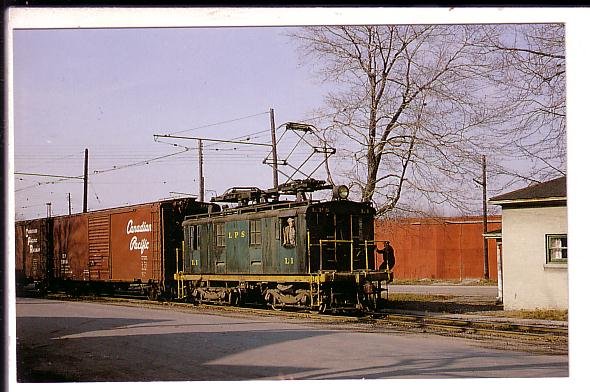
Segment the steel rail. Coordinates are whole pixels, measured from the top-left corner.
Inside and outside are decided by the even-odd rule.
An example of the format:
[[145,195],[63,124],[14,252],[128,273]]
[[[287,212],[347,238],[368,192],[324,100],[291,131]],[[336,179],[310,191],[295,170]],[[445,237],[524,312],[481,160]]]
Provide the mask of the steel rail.
[[388,322],[395,322],[409,324],[419,327],[426,328],[444,328],[467,331],[480,332],[478,331],[486,332],[517,335],[546,336],[549,335],[567,337],[569,333],[567,327],[534,325],[495,320],[470,320],[448,317],[444,317],[400,314],[379,312],[373,314],[378,317],[386,317]]
[[[275,315],[280,312],[282,316],[298,318],[314,319],[320,321],[343,321],[354,325],[371,324],[387,329],[400,331],[399,326],[406,326],[410,328],[426,330],[445,330],[460,333],[473,333],[479,335],[497,335],[538,338],[567,338],[569,334],[567,327],[534,325],[494,320],[468,320],[449,317],[422,315],[414,315],[375,311],[366,313],[362,316],[353,316],[349,314],[322,314],[312,311],[302,311],[302,309],[294,309],[290,312],[287,308],[280,310],[264,309],[253,307],[236,307],[212,304],[204,304],[196,305],[179,302],[161,302],[127,297],[121,298],[99,296],[97,297],[83,297],[83,300],[114,303],[114,304],[123,302],[128,305],[167,307],[180,307],[219,310],[238,313],[242,312],[255,313],[268,316]],[[72,300],[66,296],[56,295],[50,295],[55,299]]]

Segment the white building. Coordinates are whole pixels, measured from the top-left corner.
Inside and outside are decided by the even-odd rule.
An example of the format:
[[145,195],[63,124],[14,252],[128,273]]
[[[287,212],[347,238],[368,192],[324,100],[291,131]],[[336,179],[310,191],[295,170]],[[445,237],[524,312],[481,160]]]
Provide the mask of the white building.
[[489,203],[500,205],[502,209],[502,294],[505,310],[528,309],[568,309],[567,207],[566,176],[491,198]]

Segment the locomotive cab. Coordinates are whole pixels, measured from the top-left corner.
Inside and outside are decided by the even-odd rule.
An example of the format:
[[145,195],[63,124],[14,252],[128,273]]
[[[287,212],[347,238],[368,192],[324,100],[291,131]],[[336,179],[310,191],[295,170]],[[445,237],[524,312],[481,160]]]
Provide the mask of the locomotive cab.
[[308,238],[308,248],[311,271],[323,271],[352,272],[358,270],[372,270],[375,264],[373,239],[374,235],[373,219],[375,211],[369,204],[357,203],[345,200],[339,200],[312,205],[308,209],[306,215]]

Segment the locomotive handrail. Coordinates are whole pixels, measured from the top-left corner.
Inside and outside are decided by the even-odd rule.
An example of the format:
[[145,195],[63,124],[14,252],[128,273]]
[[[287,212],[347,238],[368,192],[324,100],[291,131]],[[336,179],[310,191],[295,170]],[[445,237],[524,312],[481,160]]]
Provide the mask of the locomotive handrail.
[[[310,250],[312,246],[319,246],[320,250],[320,259],[319,257],[320,265],[320,270],[323,270],[323,243],[351,243],[351,267],[350,271],[353,272],[354,270],[353,260],[354,250],[354,240],[340,240],[324,239],[320,239],[318,244],[312,244],[310,240],[309,231],[308,234],[308,260],[310,256]],[[378,243],[384,243],[388,241],[382,240],[364,240],[365,254],[365,269],[369,271],[369,247],[374,246]],[[310,265],[309,259],[307,264]]]
[[365,253],[366,267],[367,271],[369,269],[368,262],[368,246],[375,246],[376,244],[377,243],[382,242],[384,243],[388,241],[382,240],[366,240],[364,241],[365,247]]
[[322,270],[323,262],[323,254],[322,247],[323,243],[350,243],[350,247],[351,251],[350,256],[351,256],[350,261],[350,271],[353,272],[354,268],[353,264],[354,246],[354,240],[331,240],[329,239],[325,240],[321,239],[319,240],[320,254],[320,270]]

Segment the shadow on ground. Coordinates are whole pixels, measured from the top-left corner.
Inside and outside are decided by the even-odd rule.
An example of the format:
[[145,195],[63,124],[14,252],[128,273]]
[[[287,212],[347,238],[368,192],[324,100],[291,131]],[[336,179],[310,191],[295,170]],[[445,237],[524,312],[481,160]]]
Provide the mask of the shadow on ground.
[[446,298],[442,299],[422,300],[390,300],[385,303],[384,307],[389,309],[398,310],[423,311],[438,313],[452,313],[456,314],[480,312],[493,311],[502,311],[504,307],[500,304],[496,304],[494,300],[478,300],[458,298]]

